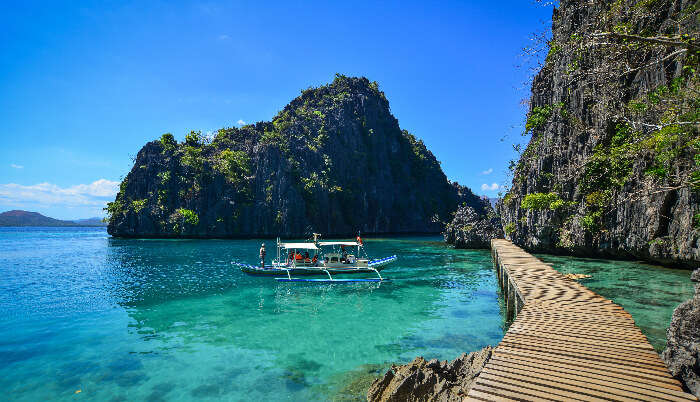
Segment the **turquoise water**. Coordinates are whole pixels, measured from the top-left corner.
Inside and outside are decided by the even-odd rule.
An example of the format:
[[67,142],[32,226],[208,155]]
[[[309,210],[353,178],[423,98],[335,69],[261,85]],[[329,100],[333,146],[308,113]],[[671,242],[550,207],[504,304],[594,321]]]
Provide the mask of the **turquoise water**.
[[501,340],[505,325],[497,291],[497,284],[488,251],[451,250],[437,238],[365,239],[369,254],[376,257],[398,254],[400,259],[383,272],[393,283],[328,285],[279,284],[269,278],[249,277],[239,272],[230,262],[234,259],[254,263],[260,242],[240,240],[126,240],[109,238],[104,229],[54,228],[48,229],[0,229],[0,386],[6,399],[17,400],[208,400],[342,400],[362,398],[369,381],[393,363],[409,361],[419,354],[429,358],[450,359]]
[[[399,254],[399,260],[382,272],[392,283],[325,285],[276,283],[273,279],[244,276],[231,263],[232,259],[255,263],[260,240],[135,240],[111,239],[102,228],[15,229],[3,227],[0,231],[0,383],[5,399],[26,401],[83,399],[92,401],[147,400],[362,400],[370,381],[396,362],[408,362],[418,355],[446,360],[501,340],[506,325],[489,252],[449,249],[436,237],[366,239],[367,250],[375,257]],[[627,308],[658,349],[662,342],[673,308],[693,293],[688,271],[667,269],[637,263],[544,256],[539,256],[561,271],[592,274],[593,278],[584,284]]]
[[580,282],[599,294],[612,300],[623,307],[634,317],[635,321],[657,351],[662,351],[666,343],[666,330],[669,325],[673,311],[680,303],[692,297],[694,293],[693,284],[690,280],[691,270],[675,269],[629,261],[616,261],[588,258],[579,258],[544,255],[536,256],[563,273],[591,274],[591,278]]

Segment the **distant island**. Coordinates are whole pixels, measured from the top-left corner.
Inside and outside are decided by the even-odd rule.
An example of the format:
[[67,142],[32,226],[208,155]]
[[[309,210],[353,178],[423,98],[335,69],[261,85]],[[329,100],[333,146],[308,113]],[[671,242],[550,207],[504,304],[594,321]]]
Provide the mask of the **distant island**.
[[90,218],[73,220],[60,220],[48,217],[36,212],[25,211],[21,210],[13,210],[0,213],[0,227],[94,227],[107,226],[100,217],[94,217]]

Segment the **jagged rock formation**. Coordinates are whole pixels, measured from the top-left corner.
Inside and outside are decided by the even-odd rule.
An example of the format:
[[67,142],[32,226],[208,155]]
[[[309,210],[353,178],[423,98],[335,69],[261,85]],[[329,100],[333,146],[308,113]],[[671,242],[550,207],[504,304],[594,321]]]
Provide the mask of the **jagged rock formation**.
[[351,235],[360,230],[364,233],[440,232],[444,223],[461,202],[476,206],[479,200],[470,190],[448,181],[436,159],[420,140],[399,127],[398,122],[390,112],[388,100],[375,82],[338,75],[332,84],[303,91],[270,122],[263,122],[238,128],[221,129],[209,142],[196,132],[189,133],[184,143],[176,143],[170,134],[147,144],[139,151],[132,169],[123,181],[115,201],[108,205],[110,235],[129,237],[165,237],[306,236],[316,232],[332,235]]
[[688,390],[696,396],[700,398],[700,273],[700,269],[693,271],[691,278],[696,283],[694,297],[678,306],[673,313],[671,324],[667,332],[667,345],[662,354],[663,359],[674,377],[683,383]]
[[427,361],[421,357],[417,357],[410,363],[400,366],[394,366],[381,378],[375,380],[368,391],[367,398],[368,402],[405,402],[409,401],[434,402],[461,401],[468,393],[475,380],[491,356],[492,348],[487,347],[479,351],[467,354],[463,354],[452,362],[433,360]]
[[546,61],[532,83],[532,96],[525,130],[533,136],[514,168],[513,184],[499,211],[507,234],[515,243],[532,251],[644,259],[662,263],[695,266],[700,262],[700,193],[700,96],[699,52],[700,8],[695,0],[652,0],[587,1],[563,0],[553,14],[552,36]]
[[453,244],[455,248],[470,249],[476,249],[489,248],[491,239],[504,237],[500,219],[495,213],[488,200],[484,200],[483,209],[485,213],[479,213],[472,207],[465,205],[460,206],[456,212],[453,220],[447,224],[443,234],[445,241],[449,244]]

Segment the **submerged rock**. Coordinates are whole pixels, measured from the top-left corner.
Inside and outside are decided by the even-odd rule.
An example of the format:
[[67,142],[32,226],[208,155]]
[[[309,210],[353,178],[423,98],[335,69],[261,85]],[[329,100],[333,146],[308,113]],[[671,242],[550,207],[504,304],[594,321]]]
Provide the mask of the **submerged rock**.
[[501,225],[500,220],[496,215],[488,201],[484,201],[483,208],[484,213],[480,214],[472,206],[463,205],[459,207],[453,220],[447,225],[443,234],[446,242],[453,245],[457,248],[469,249],[490,248],[490,240],[496,238],[503,238],[504,234]]
[[[695,285],[695,293],[694,297],[679,305],[674,311],[669,329],[667,331],[667,345],[662,354],[662,358],[670,370],[672,375],[684,384],[686,388],[696,396],[700,397],[700,282]],[[690,277],[696,283],[700,281],[700,269],[696,269]]]
[[368,391],[367,398],[368,402],[401,401],[459,401],[466,396],[475,380],[491,356],[492,348],[487,347],[479,351],[467,354],[463,354],[452,362],[434,360],[426,361],[423,357],[418,357],[408,364],[400,366],[394,366],[381,378],[375,380]]

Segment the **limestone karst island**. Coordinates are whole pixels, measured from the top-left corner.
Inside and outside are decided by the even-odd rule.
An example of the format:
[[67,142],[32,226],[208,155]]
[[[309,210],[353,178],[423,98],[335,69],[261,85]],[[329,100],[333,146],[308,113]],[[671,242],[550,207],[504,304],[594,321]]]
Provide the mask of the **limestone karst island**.
[[583,0],[488,2],[195,2],[179,0],[165,3],[112,2],[8,4],[1,14],[0,121],[6,137],[0,183],[0,384],[8,401],[446,401],[699,400],[700,384],[700,1],[691,0]]

